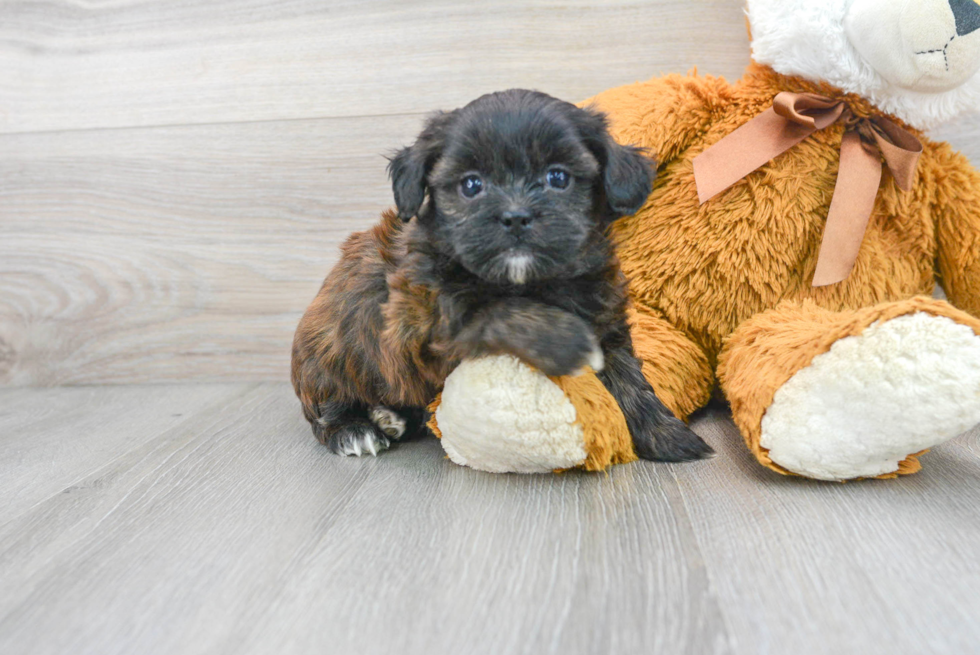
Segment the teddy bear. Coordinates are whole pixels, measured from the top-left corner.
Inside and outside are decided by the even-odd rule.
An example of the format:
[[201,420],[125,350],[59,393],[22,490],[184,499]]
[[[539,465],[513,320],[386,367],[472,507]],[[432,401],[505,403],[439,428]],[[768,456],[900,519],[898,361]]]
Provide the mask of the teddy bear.
[[[606,113],[616,139],[646,148],[658,161],[658,179],[645,207],[610,228],[622,267],[629,280],[634,347],[658,396],[682,419],[701,407],[720,389],[745,442],[759,463],[777,472],[823,480],[894,477],[919,470],[921,453],[980,424],[980,173],[946,143],[931,141],[924,132],[980,105],[980,3],[976,0],[747,0],[753,62],[735,84],[713,77],[670,75],[605,91],[585,101]],[[597,470],[636,459],[619,409],[593,373],[552,379],[510,356],[465,361],[448,377],[430,423],[452,461],[487,471],[541,472],[574,468]],[[937,281],[948,300],[932,298]]]

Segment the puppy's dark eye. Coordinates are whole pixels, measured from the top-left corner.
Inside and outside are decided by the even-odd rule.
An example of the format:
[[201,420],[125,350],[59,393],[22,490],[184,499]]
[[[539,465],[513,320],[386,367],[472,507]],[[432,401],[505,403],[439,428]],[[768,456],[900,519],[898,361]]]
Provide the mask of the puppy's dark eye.
[[477,175],[468,175],[461,180],[460,189],[463,196],[467,198],[473,198],[482,192],[484,185],[482,179]]
[[548,171],[547,176],[548,185],[559,190],[566,189],[571,181],[571,177],[567,171],[557,168],[555,168]]

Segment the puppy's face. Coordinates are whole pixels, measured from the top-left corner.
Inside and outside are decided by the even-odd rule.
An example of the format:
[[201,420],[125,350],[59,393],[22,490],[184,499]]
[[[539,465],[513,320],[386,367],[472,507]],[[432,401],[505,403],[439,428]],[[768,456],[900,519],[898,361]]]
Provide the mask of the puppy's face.
[[637,211],[650,192],[652,179],[651,164],[634,149],[618,145],[610,138],[603,117],[540,93],[514,90],[484,96],[461,109],[431,118],[416,144],[400,152],[391,163],[394,192],[401,217],[408,219],[415,215],[438,249],[487,282],[518,285],[557,277],[575,268],[579,257],[613,218]]

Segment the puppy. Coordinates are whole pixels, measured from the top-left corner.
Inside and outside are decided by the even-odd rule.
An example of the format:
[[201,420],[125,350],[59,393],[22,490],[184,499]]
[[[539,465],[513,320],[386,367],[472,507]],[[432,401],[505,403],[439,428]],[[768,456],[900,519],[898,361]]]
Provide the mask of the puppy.
[[639,457],[673,462],[704,457],[713,451],[664,406],[642,374],[640,361],[634,356],[626,314],[626,284],[605,231],[613,220],[639,210],[652,190],[652,164],[637,149],[619,145],[609,135],[604,116],[534,91],[511,90],[483,96],[462,108],[430,117],[415,144],[398,152],[389,165],[397,213],[388,211],[375,229],[353,235],[342,248],[342,256],[299,324],[293,346],[292,382],[315,435],[335,453],[346,455],[378,454],[396,440],[425,430],[426,408],[455,366],[463,359],[502,353],[514,355],[549,375],[560,376],[591,366],[623,410]]

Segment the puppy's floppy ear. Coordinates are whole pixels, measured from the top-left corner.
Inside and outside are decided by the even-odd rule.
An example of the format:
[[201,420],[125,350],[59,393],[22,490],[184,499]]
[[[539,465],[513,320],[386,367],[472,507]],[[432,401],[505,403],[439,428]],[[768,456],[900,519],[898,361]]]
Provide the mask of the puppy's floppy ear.
[[607,150],[608,156],[603,176],[605,190],[609,207],[617,217],[634,214],[643,206],[651,192],[655,174],[654,163],[644,155],[640,148],[620,145],[608,136]]
[[427,119],[425,126],[414,144],[398,151],[388,164],[388,173],[391,179],[394,197],[399,217],[406,222],[416,215],[424,200],[427,187],[427,176],[441,153],[444,144],[446,130],[456,115],[456,111],[436,113]]
[[591,107],[581,111],[579,127],[583,139],[600,164],[606,201],[613,219],[632,214],[642,207],[650,193],[655,175],[655,163],[645,155],[642,149],[618,144],[609,133],[605,115]]

